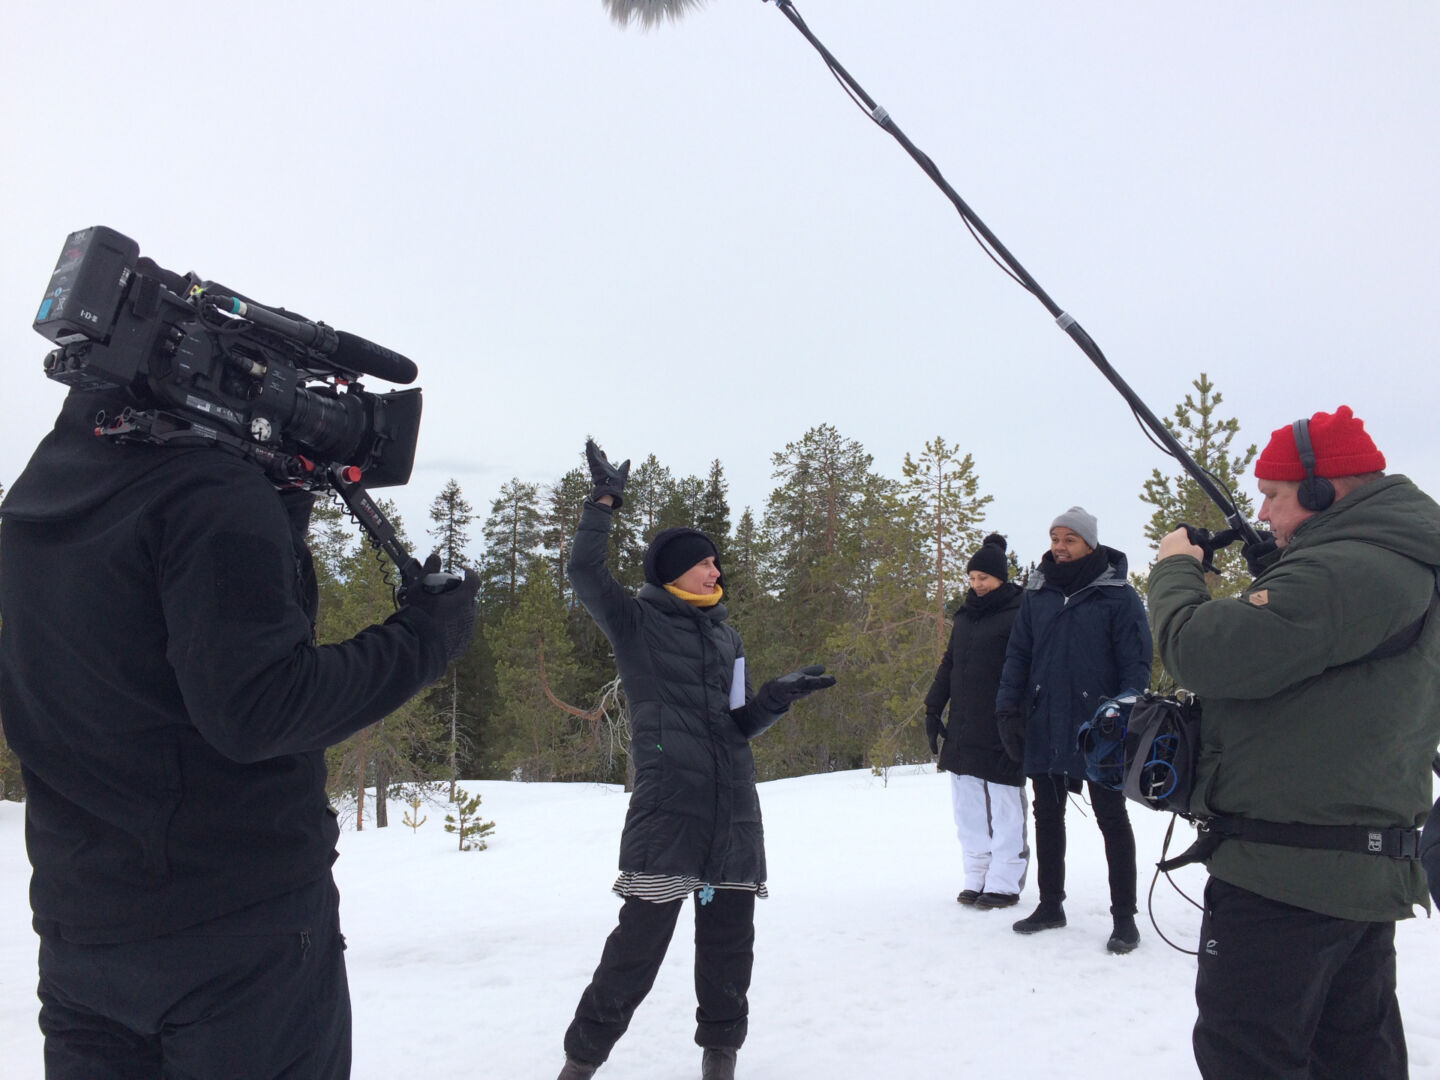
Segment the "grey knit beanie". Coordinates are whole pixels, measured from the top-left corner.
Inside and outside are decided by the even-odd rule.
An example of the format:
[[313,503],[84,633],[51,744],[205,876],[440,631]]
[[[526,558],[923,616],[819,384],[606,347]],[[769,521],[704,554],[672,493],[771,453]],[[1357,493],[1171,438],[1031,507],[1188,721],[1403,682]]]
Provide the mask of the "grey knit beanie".
[[1096,518],[1080,506],[1073,506],[1052,521],[1050,528],[1053,529],[1058,526],[1070,529],[1082,538],[1091,549],[1098,547],[1098,523]]

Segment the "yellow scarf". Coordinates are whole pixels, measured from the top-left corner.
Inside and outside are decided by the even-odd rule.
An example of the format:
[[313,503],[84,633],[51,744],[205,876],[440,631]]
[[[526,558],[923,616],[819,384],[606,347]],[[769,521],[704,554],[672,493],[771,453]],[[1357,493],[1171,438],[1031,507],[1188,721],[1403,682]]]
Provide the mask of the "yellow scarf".
[[717,585],[712,593],[703,595],[690,593],[670,584],[665,584],[664,589],[673,595],[699,608],[710,608],[719,602],[723,593],[723,589]]

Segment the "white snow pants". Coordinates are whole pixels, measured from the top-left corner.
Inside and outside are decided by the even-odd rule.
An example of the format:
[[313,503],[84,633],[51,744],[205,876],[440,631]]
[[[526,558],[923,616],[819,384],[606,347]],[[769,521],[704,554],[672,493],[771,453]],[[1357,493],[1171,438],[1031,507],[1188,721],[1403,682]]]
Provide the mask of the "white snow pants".
[[1018,894],[1023,890],[1029,859],[1024,788],[987,782],[976,776],[950,773],[952,808],[958,838],[962,846],[964,888],[980,892]]

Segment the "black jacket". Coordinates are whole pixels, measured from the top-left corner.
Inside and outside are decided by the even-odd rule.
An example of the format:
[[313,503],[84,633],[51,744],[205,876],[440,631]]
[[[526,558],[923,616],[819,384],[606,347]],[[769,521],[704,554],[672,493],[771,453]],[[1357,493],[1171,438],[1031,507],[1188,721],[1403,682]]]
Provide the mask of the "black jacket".
[[315,647],[299,542],[280,497],[259,469],[220,450],[115,445],[91,435],[94,395],[71,393],[55,429],[41,444],[0,508],[0,708],[6,739],[21,761],[27,791],[26,838],[32,867],[31,900],[37,932],[92,944],[136,940],[184,928],[294,890],[327,874],[339,832],[325,794],[324,748],[388,714],[445,670],[441,629],[422,612],[404,611],[340,644]]
[[654,875],[692,876],[711,883],[763,883],[766,879],[763,830],[748,735],[758,734],[777,718],[758,709],[748,684],[736,690],[737,708],[731,709],[732,680],[743,650],[738,633],[726,623],[724,605],[697,608],[653,584],[645,584],[633,598],[613,579],[605,565],[605,550],[612,522],[609,508],[586,502],[566,568],[577,596],[611,643],[628,702],[635,783],[621,839],[619,869]]
[[1011,633],[996,704],[997,709],[1015,709],[1027,718],[1023,768],[1027,775],[1063,775],[1077,782],[1085,777],[1084,756],[1076,744],[1080,726],[1092,717],[1102,700],[1128,689],[1144,690],[1148,685],[1153,648],[1144,605],[1128,580],[1126,555],[1102,545],[1095,550],[1104,554],[1108,564],[1100,575],[1068,597],[1042,573],[1033,574],[1023,593],[1022,604]]
[[996,599],[982,606],[963,602],[956,612],[948,645],[925,700],[926,712],[938,716],[949,702],[949,715],[939,757],[939,767],[954,773],[977,776],[989,782],[1018,786],[1025,780],[1020,765],[1007,755],[999,738],[995,715],[995,702],[1011,629],[1021,603],[1022,589],[1008,581],[986,597]]

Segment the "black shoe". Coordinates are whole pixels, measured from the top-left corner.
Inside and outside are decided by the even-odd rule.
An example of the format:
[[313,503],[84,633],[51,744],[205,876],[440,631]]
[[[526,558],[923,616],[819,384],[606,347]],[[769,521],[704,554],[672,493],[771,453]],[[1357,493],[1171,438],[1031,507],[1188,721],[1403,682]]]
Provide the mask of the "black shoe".
[[981,894],[976,890],[968,889],[964,889],[957,895],[956,900],[958,903],[969,906],[976,904],[978,899]]
[[1016,933],[1027,934],[1066,926],[1066,918],[1061,903],[1057,901],[1042,901],[1030,916],[1015,923],[1012,928]]
[[976,899],[975,904],[976,908],[991,909],[1013,906],[1018,903],[1019,898],[1018,894],[986,892],[982,892]]
[[565,1064],[556,1080],[590,1080],[598,1068],[598,1064],[581,1061],[571,1058],[567,1055]]
[[732,1048],[704,1048],[702,1056],[702,1067],[701,1080],[734,1080],[737,1051]]
[[1116,954],[1126,954],[1137,948],[1140,942],[1140,936],[1133,916],[1127,915],[1117,915],[1113,917],[1114,923],[1113,932],[1107,943],[1107,951]]

